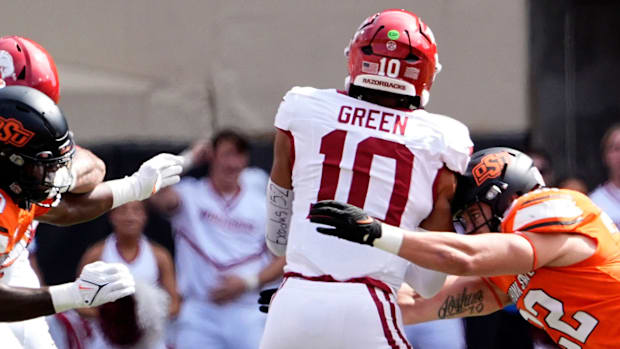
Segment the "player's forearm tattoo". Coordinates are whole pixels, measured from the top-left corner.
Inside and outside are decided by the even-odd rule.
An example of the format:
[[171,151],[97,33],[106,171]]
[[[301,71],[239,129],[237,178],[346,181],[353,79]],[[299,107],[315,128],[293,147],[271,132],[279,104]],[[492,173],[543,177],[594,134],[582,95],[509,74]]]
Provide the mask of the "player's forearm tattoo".
[[447,318],[468,312],[471,314],[478,314],[482,312],[484,307],[483,300],[483,291],[479,290],[474,292],[468,292],[467,288],[464,288],[462,293],[454,295],[448,295],[438,311],[438,316],[441,320]]

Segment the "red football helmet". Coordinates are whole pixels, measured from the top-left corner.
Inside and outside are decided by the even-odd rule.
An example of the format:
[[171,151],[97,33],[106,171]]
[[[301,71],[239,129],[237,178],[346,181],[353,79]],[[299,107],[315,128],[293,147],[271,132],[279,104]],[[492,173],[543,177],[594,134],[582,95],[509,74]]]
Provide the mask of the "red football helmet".
[[389,9],[372,15],[362,23],[345,49],[345,55],[348,59],[349,75],[346,80],[345,84],[348,90],[350,84],[360,87],[419,98],[419,106],[423,106],[428,102],[430,89],[436,74],[442,69],[438,61],[437,46],[431,29],[414,14],[405,10],[395,9]]
[[59,88],[59,80],[56,66],[51,56],[44,48],[37,43],[29,39],[18,36],[5,36],[0,38],[0,87],[7,85],[21,85],[31,87],[39,90],[49,96],[54,102],[58,103],[60,97]]

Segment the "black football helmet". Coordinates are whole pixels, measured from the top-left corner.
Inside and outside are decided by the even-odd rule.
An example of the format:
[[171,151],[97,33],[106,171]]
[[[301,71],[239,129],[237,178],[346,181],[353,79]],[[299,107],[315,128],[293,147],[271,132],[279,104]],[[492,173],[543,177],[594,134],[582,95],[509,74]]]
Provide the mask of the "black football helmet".
[[67,191],[72,182],[71,167],[71,160],[75,151],[74,143],[65,118],[62,112],[52,99],[43,93],[33,88],[22,86],[8,86],[0,89],[0,163],[2,167],[0,174],[0,187],[12,197],[22,207],[31,203],[40,203],[49,198],[55,198],[57,202],[60,198],[60,193]]
[[[545,186],[543,178],[530,157],[517,150],[505,147],[495,147],[478,151],[472,155],[464,175],[459,176],[456,192],[452,204],[452,209],[455,214],[455,221],[462,223],[462,217],[467,208],[474,204],[485,203],[491,207],[492,217],[484,217],[485,223],[493,232],[497,232],[504,214],[515,198],[539,187]],[[476,226],[472,231],[476,231],[481,226]]]

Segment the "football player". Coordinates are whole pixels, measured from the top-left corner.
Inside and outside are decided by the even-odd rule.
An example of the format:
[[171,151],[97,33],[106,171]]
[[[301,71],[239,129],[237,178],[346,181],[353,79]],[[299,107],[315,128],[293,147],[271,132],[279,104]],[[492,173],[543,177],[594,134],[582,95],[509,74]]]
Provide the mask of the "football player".
[[38,317],[74,308],[96,306],[125,296],[134,292],[133,279],[126,267],[117,264],[95,263],[85,266],[76,282],[43,288],[36,288],[38,281],[28,263],[25,250],[32,237],[31,223],[34,218],[40,221],[60,225],[67,225],[87,221],[129,201],[146,199],[161,188],[178,182],[183,158],[169,154],[160,154],[142,164],[139,170],[130,177],[95,184],[92,190],[79,195],[65,195],[74,182],[71,169],[75,146],[64,115],[52,99],[36,89],[22,86],[8,86],[0,89],[0,161],[2,169],[0,176],[0,304],[0,322],[18,321],[10,324],[0,324],[0,331],[5,333],[8,326],[23,348],[54,348],[44,320]]
[[417,322],[454,317],[484,315],[498,310],[513,302],[523,317],[533,325],[545,330],[556,343],[565,348],[616,348],[620,324],[615,320],[616,306],[620,300],[620,234],[608,215],[580,192],[564,189],[545,188],[542,177],[527,155],[509,148],[490,148],[473,154],[465,175],[459,179],[454,206],[460,209],[456,215],[468,235],[445,234],[422,234],[403,230],[377,221],[356,207],[332,201],[318,203],[311,210],[310,221],[331,226],[318,228],[321,233],[380,248],[425,267],[456,275],[450,277],[438,295],[430,299],[402,295],[401,304],[406,322]]
[[386,222],[409,229],[447,230],[452,228],[450,205],[456,183],[455,174],[465,170],[472,145],[466,126],[449,117],[425,111],[434,77],[440,70],[435,39],[429,27],[414,14],[404,10],[384,10],[365,19],[345,49],[349,73],[345,81],[345,91],[296,86],[286,94],[275,117],[276,134],[273,165],[268,190],[268,210],[267,243],[273,253],[286,256],[285,277],[270,306],[261,348],[411,348],[403,332],[400,311],[396,305],[396,293],[405,278],[421,294],[432,296],[443,285],[445,274],[426,270],[378,249],[361,248],[331,237],[314,234],[316,226],[307,220],[309,206],[318,200],[337,199],[362,207]]

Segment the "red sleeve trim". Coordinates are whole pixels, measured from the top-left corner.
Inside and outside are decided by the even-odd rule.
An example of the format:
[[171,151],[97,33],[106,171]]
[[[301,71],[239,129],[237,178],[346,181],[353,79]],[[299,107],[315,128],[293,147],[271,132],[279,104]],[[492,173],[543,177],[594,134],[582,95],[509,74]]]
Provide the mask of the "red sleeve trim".
[[499,297],[496,292],[493,286],[489,280],[484,277],[481,277],[481,279],[489,289],[491,292],[500,309],[504,307],[503,303],[501,302]]
[[517,231],[514,233],[524,238],[529,243],[532,248],[533,254],[533,259],[532,270],[535,270],[537,266],[538,262],[537,258],[537,254],[536,249],[533,243],[529,237],[521,232]]

